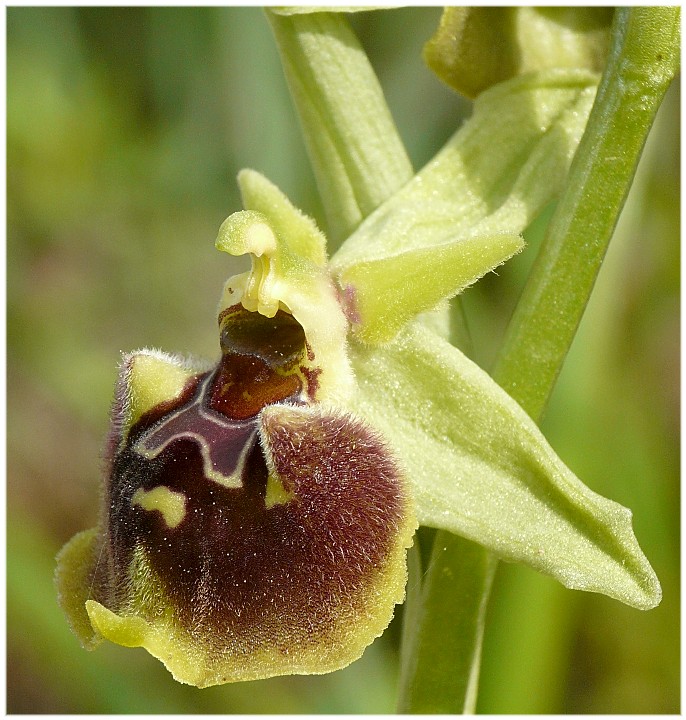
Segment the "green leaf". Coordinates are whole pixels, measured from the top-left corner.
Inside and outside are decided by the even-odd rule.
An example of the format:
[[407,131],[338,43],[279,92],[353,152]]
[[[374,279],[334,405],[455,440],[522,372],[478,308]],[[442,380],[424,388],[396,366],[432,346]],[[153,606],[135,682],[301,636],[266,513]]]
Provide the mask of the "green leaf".
[[378,80],[360,43],[344,17],[330,13],[317,13],[284,17],[267,10],[267,15],[277,42],[290,92],[299,115],[308,152],[328,219],[329,238],[335,243],[343,239],[372,211],[412,177],[413,170],[386,103]]
[[436,33],[425,45],[424,56],[427,65],[448,85],[467,97],[474,98],[489,87],[518,75],[550,68],[576,68],[599,72],[603,69],[609,43],[609,31],[613,13],[613,8],[589,8],[475,7],[450,7],[445,9]]
[[662,594],[656,576],[639,547],[632,530],[630,511],[600,496],[581,483],[554,452],[530,417],[483,371],[460,352],[427,329],[415,325],[391,344],[371,350],[357,343],[351,346],[351,359],[361,388],[352,408],[384,432],[412,481],[420,524],[451,531],[485,546],[504,559],[523,562],[558,579],[567,587],[603,593],[637,608],[647,609],[659,603]]
[[[333,257],[330,265],[340,284],[353,299],[355,331],[366,342],[385,342],[416,314],[427,310],[444,297],[450,297],[518,251],[520,243],[514,239],[562,188],[569,164],[581,136],[594,98],[596,76],[586,72],[558,70],[514,79],[491,89],[476,101],[473,116],[422,171],[366,219]],[[427,277],[435,279],[435,287],[424,287]]]

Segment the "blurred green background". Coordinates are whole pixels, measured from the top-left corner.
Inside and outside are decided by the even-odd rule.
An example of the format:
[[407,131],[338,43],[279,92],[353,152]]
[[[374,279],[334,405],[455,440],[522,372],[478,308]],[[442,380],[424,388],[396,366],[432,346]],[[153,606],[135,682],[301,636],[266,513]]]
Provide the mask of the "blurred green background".
[[[148,653],[105,644],[91,654],[81,649],[56,604],[52,579],[55,552],[76,532],[96,523],[100,460],[119,353],[146,345],[212,357],[216,351],[214,310],[224,278],[236,270],[236,262],[212,248],[220,222],[239,207],[234,175],[246,165],[264,173],[324,226],[320,203],[267,23],[259,10],[250,8],[7,8],[8,334],[7,711],[20,713],[393,713],[397,676],[398,622],[349,669],[322,677],[290,677],[200,690],[178,684]],[[562,457],[589,486],[633,509],[636,533],[664,586],[661,607],[644,614],[601,596],[571,592],[523,567],[503,564],[496,580],[485,643],[479,711],[494,713],[679,713],[679,233],[679,87],[675,82],[659,114],[628,203],[592,300],[544,421],[544,431]],[[422,64],[420,50],[440,19],[438,8],[405,9],[356,15],[351,19],[375,66],[415,167],[427,162],[469,111],[469,105],[442,86]],[[543,219],[530,228],[528,250],[466,292],[464,298],[480,363],[489,366],[541,237]]]

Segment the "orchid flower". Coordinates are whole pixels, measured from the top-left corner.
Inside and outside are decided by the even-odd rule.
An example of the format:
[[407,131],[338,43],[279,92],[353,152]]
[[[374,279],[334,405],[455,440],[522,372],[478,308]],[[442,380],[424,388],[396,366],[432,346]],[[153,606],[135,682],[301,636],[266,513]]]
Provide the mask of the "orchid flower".
[[660,584],[633,535],[630,511],[588,489],[555,453],[529,415],[483,370],[450,343],[446,302],[523,249],[522,231],[560,190],[595,97],[598,75],[585,70],[555,69],[517,76],[494,85],[477,96],[472,116],[427,166],[360,220],[329,260],[326,236],[267,179],[251,169],[238,176],[244,209],[230,215],[219,229],[216,249],[237,256],[250,255],[252,269],[227,279],[217,308],[219,359],[211,362],[145,349],[123,355],[108,436],[100,525],[75,536],[60,553],[57,576],[60,602],[84,647],[93,648],[102,640],[145,649],[163,662],[177,680],[200,687],[285,674],[329,672],[350,664],[384,631],[406,592],[406,554],[418,525],[442,529],[479,543],[504,560],[525,563],[571,588],[603,593],[640,609],[660,602]]

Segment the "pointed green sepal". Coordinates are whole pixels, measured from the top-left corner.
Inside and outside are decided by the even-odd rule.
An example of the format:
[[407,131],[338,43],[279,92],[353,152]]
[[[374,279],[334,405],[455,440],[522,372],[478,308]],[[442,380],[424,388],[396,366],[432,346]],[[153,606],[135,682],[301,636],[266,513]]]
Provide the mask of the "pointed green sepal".
[[370,349],[355,343],[351,356],[361,389],[353,408],[382,431],[392,444],[413,484],[419,523],[451,531],[486,546],[503,559],[522,562],[554,577],[568,587],[606,594],[634,607],[648,609],[661,602],[660,584],[634,537],[629,510],[589,490],[560,460],[529,416],[484,371],[430,331],[417,325],[387,346]]

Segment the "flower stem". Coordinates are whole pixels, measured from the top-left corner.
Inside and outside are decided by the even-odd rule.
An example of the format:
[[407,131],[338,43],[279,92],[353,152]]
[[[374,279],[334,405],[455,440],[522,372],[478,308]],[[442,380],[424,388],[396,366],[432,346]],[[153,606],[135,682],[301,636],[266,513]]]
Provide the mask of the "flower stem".
[[431,558],[420,589],[411,608],[406,606],[405,613],[411,612],[411,628],[405,623],[402,652],[400,690],[398,708],[399,713],[473,713],[476,705],[479,669],[487,604],[497,559],[482,546],[445,531],[438,531],[435,538]]
[[[591,116],[569,174],[566,189],[553,217],[544,242],[507,331],[493,374],[495,378],[534,419],[540,420],[582,316],[630,186],[650,127],[668,86],[677,71],[679,52],[679,9],[667,7],[617,9],[613,29],[610,54]],[[401,711],[410,712],[470,713],[475,711],[476,688],[486,607],[497,562],[484,548],[439,531],[421,592],[421,608],[414,610],[416,621],[414,636],[407,634],[410,658],[405,660],[401,681]]]
[[674,7],[617,9],[609,59],[587,127],[571,167],[566,189],[552,218],[543,244],[508,328],[493,374],[498,383],[536,420],[540,419],[578,327],[634,175],[644,144],[660,103],[677,69],[679,53],[679,8]]

